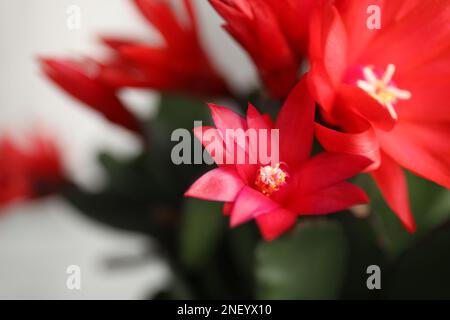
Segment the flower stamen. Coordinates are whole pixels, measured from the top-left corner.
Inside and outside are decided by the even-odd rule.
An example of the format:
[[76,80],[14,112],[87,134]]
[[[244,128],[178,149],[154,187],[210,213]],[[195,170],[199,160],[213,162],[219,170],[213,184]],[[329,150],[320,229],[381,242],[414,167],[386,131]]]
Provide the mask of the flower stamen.
[[398,116],[394,106],[399,100],[407,100],[411,98],[411,94],[409,91],[400,89],[396,87],[392,80],[396,70],[395,65],[389,64],[382,77],[380,79],[375,73],[372,66],[367,66],[363,68],[364,80],[357,80],[357,86],[362,89],[381,104],[386,107],[393,119],[397,120]]
[[269,165],[260,167],[255,181],[255,186],[265,195],[270,196],[274,192],[279,190],[282,186],[286,184],[286,182],[288,175],[284,170],[280,168],[280,163],[278,163],[273,167]]

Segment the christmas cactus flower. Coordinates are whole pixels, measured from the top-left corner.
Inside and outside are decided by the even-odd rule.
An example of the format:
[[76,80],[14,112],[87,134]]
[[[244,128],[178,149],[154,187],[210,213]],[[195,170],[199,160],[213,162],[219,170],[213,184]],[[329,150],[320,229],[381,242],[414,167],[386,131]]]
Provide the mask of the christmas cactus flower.
[[369,170],[387,202],[409,231],[415,231],[415,223],[409,206],[407,184],[402,167],[446,187],[450,188],[450,114],[449,109],[450,101],[450,3],[445,0],[421,1],[376,1],[380,20],[379,27],[369,27],[367,9],[374,1],[337,0],[328,2],[315,11],[311,19],[310,34],[310,51],[311,69],[309,80],[312,95],[320,105],[323,125],[316,125],[317,138],[328,151],[352,153],[369,156],[374,162]]
[[127,39],[108,37],[103,39],[105,44],[112,48],[116,54],[114,61],[106,65],[102,72],[102,78],[111,85],[115,87],[128,87],[149,88],[161,91],[172,91],[211,96],[218,96],[229,95],[228,87],[223,78],[214,67],[202,46],[197,25],[197,20],[192,0],[185,0],[181,1],[187,17],[187,23],[178,18],[174,9],[168,0],[134,0],[135,5],[151,26],[159,32],[163,39],[163,44],[149,44]]
[[285,98],[289,92],[297,82],[301,66],[307,55],[310,16],[316,6],[320,4],[323,0],[287,0],[283,1],[275,0],[210,0],[211,4],[225,20],[224,29],[237,40],[247,52],[257,67],[261,78],[272,97],[277,98]]
[[140,133],[141,131],[138,120],[134,116],[124,105],[118,97],[116,90],[103,81],[100,77],[102,66],[98,63],[92,60],[88,59],[78,61],[74,60],[49,58],[41,58],[40,60],[42,69],[46,76],[67,93],[79,101],[101,114],[108,120],[113,123],[129,130],[135,133]]
[[183,0],[184,8],[188,18],[188,24],[183,23],[178,17],[168,0],[135,0],[134,4],[148,21],[162,36],[164,43],[152,45],[124,38],[108,37],[102,37],[103,43],[113,51],[103,62],[88,58],[75,60],[71,59],[60,59],[49,57],[40,58],[41,67],[46,76],[67,93],[101,114],[108,120],[117,125],[142,135],[142,129],[137,119],[127,108],[119,98],[120,89],[128,88],[146,88],[163,92],[180,92],[194,95],[213,96],[229,96],[230,92],[225,81],[212,65],[200,42],[195,13],[191,0]]
[[248,53],[258,69],[261,78],[271,95],[276,98],[285,98],[296,82],[301,60],[297,58],[294,51],[291,47],[288,40],[284,34],[278,19],[269,2],[260,0],[246,0],[242,1],[234,0],[211,0],[211,3],[216,10],[225,20],[224,28],[236,39]]
[[19,146],[9,136],[5,136],[0,139],[0,208],[19,201],[38,198],[58,191],[64,181],[64,172],[59,152],[53,142],[41,136],[35,136],[30,139],[29,145],[24,148]]
[[281,29],[294,53],[299,61],[303,59],[307,56],[310,16],[315,7],[319,5],[324,0],[287,0],[283,1],[275,0],[262,0],[268,3],[276,17],[281,27]]
[[[212,143],[217,144],[217,138],[226,150],[217,153],[217,147],[211,154],[218,164],[218,168],[209,171],[195,182],[184,195],[207,200],[225,202],[224,212],[230,215],[230,225],[234,227],[255,218],[265,240],[271,240],[281,235],[295,225],[298,216],[307,215],[322,215],[342,210],[357,204],[366,203],[368,199],[364,192],[354,185],[345,181],[367,167],[371,162],[368,158],[361,156],[326,152],[310,157],[313,139],[315,105],[307,90],[305,81],[301,81],[292,91],[281,110],[275,123],[266,115],[262,115],[250,104],[245,118],[224,107],[209,104],[216,128],[201,127],[193,129],[207,150]],[[278,130],[279,140],[260,141],[268,136],[258,135],[258,147],[265,143],[271,151],[279,150],[279,156],[276,163],[263,161],[260,153],[256,154],[255,144],[224,138],[230,129],[235,131],[250,130],[263,131]],[[246,154],[245,161],[239,162],[235,154],[236,148],[243,148]],[[234,154],[234,163],[220,161],[221,154]]]

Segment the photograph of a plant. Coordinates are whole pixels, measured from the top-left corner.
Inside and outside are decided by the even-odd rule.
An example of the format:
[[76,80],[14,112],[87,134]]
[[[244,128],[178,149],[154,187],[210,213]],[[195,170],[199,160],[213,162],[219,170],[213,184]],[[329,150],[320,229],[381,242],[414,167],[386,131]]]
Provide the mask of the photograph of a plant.
[[[68,173],[56,138],[38,133],[28,139],[28,147],[19,146],[7,135],[0,137],[0,208],[50,195],[59,195],[88,218],[112,227],[141,233],[156,243],[157,251],[170,268],[171,280],[165,289],[150,299],[365,299],[450,298],[450,96],[450,1],[444,0],[131,0],[127,1],[163,39],[159,43],[112,35],[99,37],[106,53],[103,59],[81,56],[77,59],[54,56],[45,52],[36,53],[41,72],[48,82],[109,123],[135,135],[142,146],[138,155],[122,160],[107,152],[99,152],[98,159],[108,179],[100,191],[84,190]],[[260,85],[250,90],[237,90],[216,65],[205,47],[197,5],[205,1],[222,20],[224,31],[255,67]],[[156,114],[145,118],[131,111],[119,94],[128,87],[160,94]]]

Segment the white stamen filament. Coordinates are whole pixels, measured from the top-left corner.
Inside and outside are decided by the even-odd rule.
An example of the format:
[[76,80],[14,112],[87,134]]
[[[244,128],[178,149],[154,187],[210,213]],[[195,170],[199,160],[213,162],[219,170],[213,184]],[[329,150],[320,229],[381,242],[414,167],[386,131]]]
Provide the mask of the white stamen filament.
[[364,80],[357,80],[357,86],[366,92],[375,99],[387,109],[393,119],[397,120],[398,116],[394,106],[398,100],[407,100],[411,98],[411,93],[406,90],[399,89],[391,82],[396,70],[395,65],[389,64],[380,80],[375,73],[371,66],[364,67],[363,70]]

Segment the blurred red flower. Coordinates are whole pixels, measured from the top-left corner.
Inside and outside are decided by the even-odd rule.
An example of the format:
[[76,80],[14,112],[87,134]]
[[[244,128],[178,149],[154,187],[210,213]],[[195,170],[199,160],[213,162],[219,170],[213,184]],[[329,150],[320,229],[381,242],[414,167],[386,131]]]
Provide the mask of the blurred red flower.
[[103,61],[99,62],[92,59],[71,60],[67,59],[45,58],[40,59],[42,68],[47,77],[70,95],[100,113],[111,122],[139,134],[141,130],[139,122],[120,100],[118,94],[120,90],[126,87],[148,88],[160,91],[180,92],[192,94],[213,96],[230,95],[228,87],[224,80],[214,68],[202,47],[200,42],[194,10],[191,0],[182,0],[190,23],[186,25],[178,19],[168,0],[134,0],[135,5],[149,22],[153,26],[162,34],[164,45],[150,45],[131,40],[111,37],[103,38],[103,43],[113,50],[114,54]]
[[167,0],[134,0],[135,4],[145,18],[161,35],[164,41],[163,45],[141,43],[132,40],[109,37],[103,39],[105,44],[116,52],[115,62],[107,64],[102,71],[102,79],[114,87],[132,87],[149,88],[161,91],[171,91],[212,96],[229,95],[228,87],[224,80],[213,66],[201,43],[197,26],[195,11],[191,0],[182,1],[188,20],[187,24],[178,19],[175,11]]
[[51,80],[70,95],[100,113],[108,120],[133,132],[138,133],[141,131],[139,123],[132,113],[128,111],[119,99],[115,90],[103,81],[100,76],[102,65],[94,61],[89,59],[77,61],[65,59],[40,58],[42,69],[47,76]]
[[35,136],[30,139],[29,144],[26,148],[21,148],[9,137],[4,137],[0,139],[0,208],[8,205],[17,201],[37,198],[54,193],[61,187],[64,180],[64,174],[59,152],[53,142],[40,136]]
[[258,69],[261,78],[273,98],[285,98],[297,82],[301,64],[307,53],[309,17],[314,7],[323,0],[288,0],[284,1],[274,0],[209,0],[216,10],[225,20],[224,28],[237,40],[248,53]]
[[281,98],[286,97],[288,93],[296,83],[300,62],[295,55],[282,31],[281,27],[274,12],[267,2],[263,0],[209,0],[216,10],[225,20],[224,29],[228,31],[242,46],[248,53],[257,67],[262,80],[272,96],[276,98]]
[[[314,103],[307,91],[306,82],[302,81],[295,87],[282,108],[275,124],[265,115],[261,115],[253,106],[249,105],[246,119],[224,107],[209,104],[217,133],[214,138],[221,137],[226,129],[249,129],[262,130],[279,129],[279,145],[270,145],[271,149],[278,148],[280,162],[274,165],[268,165],[259,161],[255,164],[249,162],[219,165],[219,167],[210,171],[197,180],[185,194],[186,196],[209,200],[226,202],[224,212],[231,215],[231,226],[233,227],[255,218],[265,240],[274,239],[295,225],[298,215],[316,215],[325,214],[345,209],[353,205],[368,202],[367,197],[363,191],[345,180],[367,167],[371,162],[368,158],[349,154],[323,153],[310,158],[310,153],[312,148],[314,123]],[[195,133],[207,150],[211,140],[201,133],[212,128],[204,127],[195,129]],[[236,140],[231,143],[224,141],[225,152],[232,152],[237,144]],[[246,142],[245,146],[239,145],[249,155],[257,150]]]
[[366,0],[336,0],[328,3],[314,13],[310,28],[310,49],[311,71],[309,77],[312,94],[320,104],[323,118],[333,129],[320,125],[316,125],[317,137],[328,151],[356,153],[367,156],[375,160],[370,172],[387,202],[409,231],[415,230],[415,223],[409,207],[407,184],[402,167],[446,187],[450,188],[450,114],[449,110],[450,92],[450,2],[444,0],[422,1],[376,1],[381,13],[381,28],[372,30],[367,25],[367,8],[375,2]]

